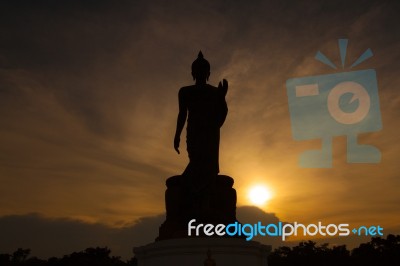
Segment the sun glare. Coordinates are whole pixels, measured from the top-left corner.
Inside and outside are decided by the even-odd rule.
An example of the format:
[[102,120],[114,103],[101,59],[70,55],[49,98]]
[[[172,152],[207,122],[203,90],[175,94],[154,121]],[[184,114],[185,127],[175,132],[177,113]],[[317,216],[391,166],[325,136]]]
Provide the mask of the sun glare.
[[266,186],[258,185],[253,187],[249,190],[248,196],[252,204],[259,206],[263,205],[269,200],[272,198],[272,193]]

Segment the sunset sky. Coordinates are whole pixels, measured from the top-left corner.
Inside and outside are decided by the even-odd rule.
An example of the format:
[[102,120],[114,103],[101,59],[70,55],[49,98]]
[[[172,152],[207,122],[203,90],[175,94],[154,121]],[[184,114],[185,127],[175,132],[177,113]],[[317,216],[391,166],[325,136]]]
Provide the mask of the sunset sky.
[[[220,157],[221,174],[233,176],[238,197],[238,218],[242,221],[256,220],[313,223],[349,223],[353,225],[381,225],[386,233],[400,234],[400,87],[400,4],[395,1],[176,1],[50,1],[1,1],[0,9],[0,253],[13,252],[17,247],[32,248],[32,254],[42,257],[57,256],[95,245],[107,245],[118,255],[129,257],[132,247],[149,243],[157,236],[157,229],[163,220],[165,181],[170,176],[182,173],[188,162],[183,134],[180,156],[174,151],[173,144],[178,108],[177,95],[180,87],[193,84],[190,67],[200,49],[211,65],[210,84],[217,85],[224,77],[229,83],[227,98],[229,113],[221,132]],[[298,159],[300,152],[320,147],[320,140],[295,141],[292,136],[285,80],[291,78],[344,72],[369,47],[375,55],[351,70],[376,69],[383,128],[378,132],[360,134],[360,142],[376,146],[382,153],[381,164],[350,164],[346,162],[346,139],[344,135],[333,139],[333,167],[325,169],[299,168]],[[255,185],[265,185],[272,193],[272,199],[258,209],[249,207],[248,191]],[[339,38],[349,39],[345,68],[333,69],[314,59],[319,50],[340,67]],[[355,243],[361,239],[325,240],[332,243]],[[256,239],[267,244],[276,240]]]

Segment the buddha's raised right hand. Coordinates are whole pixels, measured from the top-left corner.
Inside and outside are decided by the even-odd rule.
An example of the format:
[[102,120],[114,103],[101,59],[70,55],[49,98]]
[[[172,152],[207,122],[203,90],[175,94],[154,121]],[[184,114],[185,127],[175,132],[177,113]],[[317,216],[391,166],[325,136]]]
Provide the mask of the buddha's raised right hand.
[[228,88],[228,83],[226,79],[223,79],[222,83],[220,82],[219,81],[218,90],[219,88],[222,92],[224,96],[226,96]]

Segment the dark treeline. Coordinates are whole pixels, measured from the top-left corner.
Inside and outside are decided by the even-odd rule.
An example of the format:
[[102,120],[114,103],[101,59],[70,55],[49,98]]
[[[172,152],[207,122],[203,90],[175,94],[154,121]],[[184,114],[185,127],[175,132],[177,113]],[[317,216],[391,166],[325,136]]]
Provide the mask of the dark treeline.
[[[372,238],[370,242],[364,243],[350,251],[344,245],[331,247],[327,244],[318,245],[312,241],[300,242],[299,245],[292,247],[280,247],[274,250],[270,255],[268,260],[269,266],[329,266],[333,265],[354,266],[379,266],[400,265],[400,235],[388,235],[386,239],[378,237]],[[22,265],[33,266],[37,265],[44,266],[125,266],[136,266],[138,261],[134,258],[124,262],[120,257],[110,256],[111,250],[106,247],[104,248],[96,247],[98,248],[87,248],[86,250],[66,255],[61,258],[51,258],[44,260],[34,257],[29,257],[30,253],[30,249],[18,249],[12,254],[0,254],[0,266],[6,266]]]
[[16,265],[37,266],[106,266],[127,266],[125,265],[134,266],[138,265],[137,264],[135,257],[128,261],[122,261],[120,257],[110,256],[111,250],[106,247],[102,248],[98,247],[96,248],[87,248],[86,250],[79,252],[75,252],[69,255],[66,255],[61,258],[57,258],[53,257],[47,260],[43,260],[35,257],[29,257],[30,251],[29,249],[22,249],[20,248],[12,254],[0,254],[0,266],[12,266]]
[[393,235],[389,234],[386,239],[375,237],[369,242],[361,244],[356,248],[351,251],[347,250],[345,245],[329,247],[328,244],[324,244],[317,246],[315,242],[311,241],[304,242],[300,242],[298,246],[292,247],[280,247],[274,250],[268,258],[269,266],[306,266],[334,266],[379,266],[400,265],[400,235]]

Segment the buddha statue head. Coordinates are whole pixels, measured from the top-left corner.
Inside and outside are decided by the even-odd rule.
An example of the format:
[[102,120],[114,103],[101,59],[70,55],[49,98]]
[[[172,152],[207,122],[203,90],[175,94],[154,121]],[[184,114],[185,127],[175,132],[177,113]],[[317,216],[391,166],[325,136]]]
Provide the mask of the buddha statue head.
[[193,80],[196,80],[196,83],[204,83],[208,80],[210,73],[210,66],[209,62],[205,59],[201,51],[200,51],[197,58],[192,64],[192,72]]

